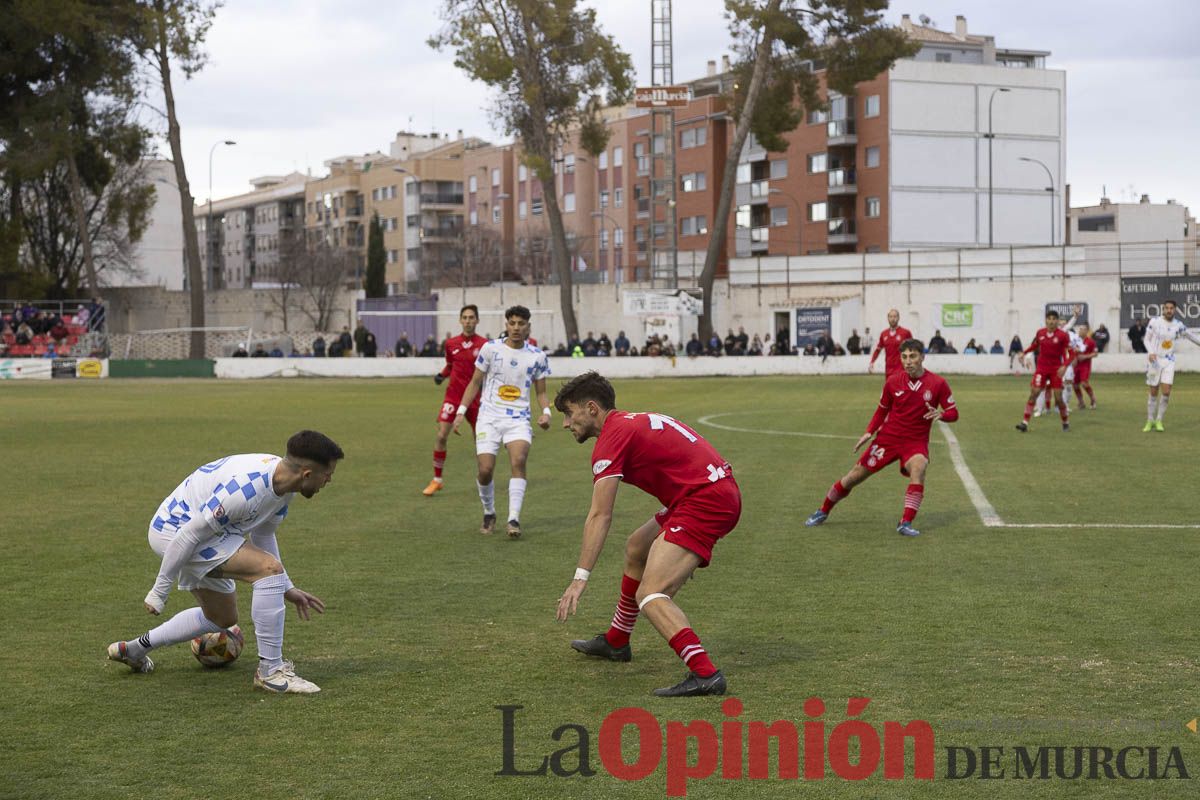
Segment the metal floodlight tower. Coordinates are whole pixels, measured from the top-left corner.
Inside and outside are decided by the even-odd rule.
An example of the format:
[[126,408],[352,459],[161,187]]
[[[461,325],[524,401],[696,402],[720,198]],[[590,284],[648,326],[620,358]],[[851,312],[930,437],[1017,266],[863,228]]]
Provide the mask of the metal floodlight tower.
[[[655,288],[676,289],[678,284],[678,247],[675,112],[673,107],[668,106],[651,110],[650,230],[648,235],[651,281]],[[670,86],[674,85],[673,66],[672,0],[651,0],[652,86]],[[655,233],[662,210],[664,241],[661,247]],[[655,145],[661,135],[661,149]],[[664,251],[665,258],[660,258],[659,251]]]

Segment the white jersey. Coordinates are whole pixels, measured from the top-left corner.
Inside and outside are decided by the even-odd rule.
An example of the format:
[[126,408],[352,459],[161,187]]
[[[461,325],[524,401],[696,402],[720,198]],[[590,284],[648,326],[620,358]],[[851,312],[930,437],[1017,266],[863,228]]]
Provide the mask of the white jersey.
[[229,533],[245,536],[261,531],[272,532],[286,516],[293,493],[277,495],[272,486],[273,475],[281,459],[277,456],[268,454],[240,454],[226,457],[200,467],[184,480],[160,505],[151,524],[152,528],[166,535],[173,535],[187,523],[199,516],[213,533]]
[[481,393],[480,419],[520,419],[527,420],[531,419],[530,400],[531,390],[534,382],[551,374],[547,356],[541,349],[526,342],[521,349],[510,348],[502,338],[488,342],[482,346],[476,359],[476,368],[486,374]]
[[1144,337],[1144,342],[1148,355],[1155,355],[1160,359],[1171,361],[1175,360],[1176,341],[1181,337],[1189,338],[1194,343],[1200,344],[1200,339],[1193,333],[1177,318],[1168,322],[1165,318],[1159,316],[1151,319],[1147,326]]

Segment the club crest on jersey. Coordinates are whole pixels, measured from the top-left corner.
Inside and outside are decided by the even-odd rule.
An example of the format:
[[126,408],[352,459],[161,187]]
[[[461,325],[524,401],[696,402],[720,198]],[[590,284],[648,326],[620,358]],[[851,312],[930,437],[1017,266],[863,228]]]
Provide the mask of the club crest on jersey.
[[497,396],[502,400],[508,402],[512,402],[520,398],[521,394],[521,390],[517,387],[512,385],[501,385],[497,391]]
[[928,403],[933,399],[933,395],[930,390],[926,390],[923,394],[923,399]]
[[594,475],[598,475],[610,466],[612,461],[608,459],[601,459],[593,464],[592,470]]
[[510,361],[510,366],[514,367],[518,366],[518,362],[515,358]]

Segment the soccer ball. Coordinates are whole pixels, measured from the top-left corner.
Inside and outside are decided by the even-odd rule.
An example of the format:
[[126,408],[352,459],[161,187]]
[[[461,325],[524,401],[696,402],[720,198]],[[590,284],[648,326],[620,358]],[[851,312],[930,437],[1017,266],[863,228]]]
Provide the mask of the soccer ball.
[[237,659],[244,645],[244,637],[239,626],[235,625],[228,629],[212,633],[206,633],[192,640],[191,649],[194,656],[203,666],[209,668],[224,667]]

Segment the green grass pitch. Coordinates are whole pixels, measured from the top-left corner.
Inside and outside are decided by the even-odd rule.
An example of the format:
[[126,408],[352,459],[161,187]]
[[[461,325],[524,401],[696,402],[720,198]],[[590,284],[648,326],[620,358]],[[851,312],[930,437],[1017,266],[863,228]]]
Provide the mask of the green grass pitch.
[[[662,721],[726,720],[717,698],[660,700],[648,693],[683,676],[681,663],[643,619],[634,634],[632,664],[597,663],[572,652],[566,642],[604,630],[614,609],[624,537],[658,508],[655,500],[626,485],[620,490],[612,533],[577,616],[562,626],[553,620],[555,602],[573,574],[590,493],[589,450],[555,425],[533,443],[521,541],[480,536],[471,439],[452,437],[444,492],[424,499],[441,390],[429,381],[113,381],[0,385],[0,440],[5,464],[0,506],[0,606],[5,640],[0,651],[0,797],[77,798],[657,798],[666,795],[665,764],[643,781],[624,783],[607,774],[596,752],[601,721],[617,707],[642,706]],[[892,466],[854,491],[818,530],[802,522],[853,461],[850,449],[877,404],[880,377],[617,381],[619,407],[668,413],[696,427],[731,461],[745,497],[742,521],[678,598],[744,709],[741,720],[805,722],[804,700],[825,699],[827,733],[844,720],[847,697],[871,697],[864,719],[881,731],[884,721],[928,720],[937,737],[935,781],[851,781],[723,780],[718,774],[689,784],[689,797],[1195,797],[1191,780],[1011,780],[991,780],[946,778],[946,747],[1045,745],[1179,747],[1190,774],[1200,774],[1200,737],[1183,726],[1200,713],[1195,626],[1200,529],[984,528],[935,428],[919,538],[896,536],[905,482]],[[329,433],[348,453],[330,486],[309,502],[297,496],[278,539],[290,576],[329,604],[325,615],[303,624],[289,611],[284,654],[324,690],[313,698],[251,692],[254,649],[248,586],[238,588],[247,652],[229,670],[203,671],[183,645],[155,652],[156,672],[139,676],[103,657],[107,642],[140,634],[152,623],[140,605],[158,567],[144,533],[156,505],[190,470],[217,457],[238,452],[280,452],[288,435],[307,426]],[[998,515],[1009,523],[1193,524],[1200,443],[1200,384],[1183,375],[1162,434],[1142,434],[1146,395],[1138,376],[1098,376],[1099,411],[1076,413],[1069,435],[1051,417],[1017,434],[1027,383],[1016,378],[949,378],[963,417],[954,427],[965,459]],[[592,777],[504,777],[500,705],[517,705],[515,757],[524,770],[562,746],[550,733],[569,722],[588,729]],[[507,466],[498,467],[497,502],[503,523]],[[192,605],[191,596],[175,592],[167,613]]]

